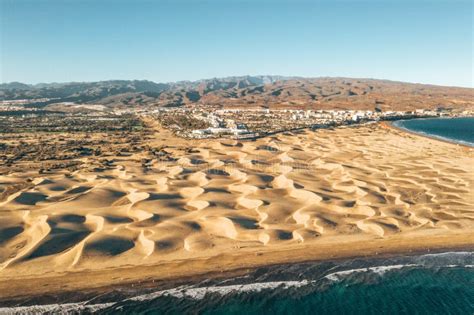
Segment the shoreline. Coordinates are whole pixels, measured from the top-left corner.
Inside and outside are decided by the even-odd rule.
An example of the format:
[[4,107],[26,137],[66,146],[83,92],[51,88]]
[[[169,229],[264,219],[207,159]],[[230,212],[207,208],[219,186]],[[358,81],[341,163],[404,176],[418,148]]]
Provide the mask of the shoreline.
[[[169,309],[183,314],[189,307],[211,310],[217,305],[231,301],[240,301],[246,304],[246,297],[258,296],[265,300],[275,295],[285,297],[289,294],[298,299],[310,300],[343,287],[355,285],[362,289],[367,285],[370,287],[382,285],[381,289],[387,288],[382,283],[389,284],[405,279],[412,282],[410,289],[415,290],[419,284],[418,280],[425,281],[417,276],[412,277],[413,272],[423,274],[430,278],[437,277],[441,270],[446,282],[450,282],[449,274],[455,277],[460,275],[464,277],[472,274],[474,251],[456,251],[417,253],[400,256],[386,256],[317,262],[312,262],[284,265],[277,265],[258,268],[244,276],[209,280],[198,283],[187,283],[167,289],[158,287],[138,288],[129,294],[123,294],[125,291],[116,291],[71,302],[57,300],[53,302],[30,300],[24,303],[13,303],[9,306],[0,306],[0,313],[27,313],[102,312],[109,313],[134,311],[138,308]],[[465,281],[466,289],[471,288]]]
[[427,139],[429,139],[434,140],[453,145],[459,146],[466,149],[469,151],[474,150],[474,145],[471,146],[467,144],[463,143],[457,142],[454,140],[449,140],[445,138],[440,137],[431,135],[425,133],[417,132],[404,128],[394,125],[394,121],[382,121],[384,122],[380,122],[380,125],[385,128],[390,128],[413,135]]
[[[107,296],[122,296],[126,298],[148,290],[164,290],[207,281],[227,279],[244,276],[261,268],[308,263],[341,262],[356,259],[376,259],[464,251],[474,251],[474,231],[468,233],[420,235],[393,237],[389,239],[371,239],[352,242],[318,244],[263,251],[258,252],[230,254],[223,254],[211,257],[186,261],[174,261],[150,266],[144,265],[102,270],[71,272],[67,274],[24,278],[14,277],[0,279],[0,306],[5,307],[19,305],[55,304],[87,301],[91,299],[99,301],[108,301]],[[245,257],[246,262],[241,264],[241,257]]]

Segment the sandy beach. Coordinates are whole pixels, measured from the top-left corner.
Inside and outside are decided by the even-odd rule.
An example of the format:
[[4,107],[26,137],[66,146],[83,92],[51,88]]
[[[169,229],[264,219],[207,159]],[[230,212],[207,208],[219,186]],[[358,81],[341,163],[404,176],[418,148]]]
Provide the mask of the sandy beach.
[[253,141],[219,140],[187,140],[178,138],[152,121],[145,121],[155,132],[142,144],[162,148],[169,160],[153,160],[146,151],[127,154],[110,153],[105,164],[93,156],[80,158],[83,167],[71,172],[59,169],[41,173],[35,168],[18,168],[0,176],[0,295],[4,298],[81,290],[121,284],[215,274],[272,264],[468,247],[474,246],[474,150],[469,148],[408,133],[383,124],[278,134]]

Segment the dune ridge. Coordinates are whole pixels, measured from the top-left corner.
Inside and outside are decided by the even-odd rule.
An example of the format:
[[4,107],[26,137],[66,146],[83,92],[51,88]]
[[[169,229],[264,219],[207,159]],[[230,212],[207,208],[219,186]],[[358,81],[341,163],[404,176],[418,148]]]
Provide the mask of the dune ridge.
[[[18,277],[30,277],[138,266],[213,257],[230,253],[236,258],[239,250],[258,252],[273,251],[332,243],[337,252],[337,240],[347,243],[364,240],[389,240],[394,237],[414,237],[420,233],[443,235],[470,233],[474,230],[474,166],[473,151],[459,146],[423,138],[379,125],[279,134],[253,141],[215,140],[192,141],[175,138],[166,150],[174,160],[143,163],[147,153],[136,153],[126,156],[112,156],[113,163],[100,166],[89,157],[88,166],[69,174],[61,171],[40,174],[31,172],[12,172],[0,176],[1,191],[10,192],[0,202],[0,283]],[[169,142],[170,134],[156,126],[157,132],[149,142],[162,145]],[[17,192],[14,187],[26,182]]]

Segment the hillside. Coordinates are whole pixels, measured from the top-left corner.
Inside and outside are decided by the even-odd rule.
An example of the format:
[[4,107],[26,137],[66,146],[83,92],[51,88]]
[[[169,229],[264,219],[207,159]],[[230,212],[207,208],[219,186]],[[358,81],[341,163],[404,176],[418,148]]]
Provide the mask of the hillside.
[[416,108],[427,108],[448,107],[465,108],[474,106],[474,89],[470,88],[448,87],[370,79],[336,78],[308,78],[273,76],[245,76],[239,77],[217,78],[190,82],[184,81],[173,83],[156,83],[149,81],[135,81],[117,80],[112,81],[60,83],[29,85],[17,82],[0,84],[0,100],[37,99],[47,98],[51,100],[35,106],[45,106],[50,103],[71,102],[104,105],[109,108],[137,106],[180,106],[192,104],[212,105],[228,107],[252,107],[257,106],[275,108],[351,109],[372,109],[376,106],[386,110],[408,110]]

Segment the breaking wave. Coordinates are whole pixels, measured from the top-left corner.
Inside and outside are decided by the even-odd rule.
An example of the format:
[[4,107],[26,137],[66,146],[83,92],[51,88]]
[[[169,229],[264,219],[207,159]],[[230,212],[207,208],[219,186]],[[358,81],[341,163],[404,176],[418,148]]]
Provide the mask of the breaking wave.
[[[61,313],[88,313],[145,312],[151,310],[173,313],[186,313],[190,312],[205,313],[232,313],[234,309],[247,313],[258,312],[264,303],[270,308],[284,300],[283,309],[289,310],[293,307],[300,307],[296,301],[305,301],[310,304],[317,301],[322,312],[330,310],[333,304],[342,303],[338,298],[346,298],[352,294],[363,296],[365,291],[385,292],[387,288],[401,296],[390,297],[392,302],[403,296],[403,291],[409,292],[412,287],[419,290],[420,286],[426,284],[426,288],[439,286],[442,290],[427,294],[428,306],[431,293],[434,299],[440,299],[435,295],[442,291],[449,295],[452,290],[458,300],[459,310],[472,312],[472,304],[468,301],[469,297],[474,298],[474,289],[468,285],[470,281],[474,281],[474,252],[448,252],[443,253],[376,259],[357,259],[333,262],[307,263],[259,268],[247,276],[222,280],[208,280],[201,284],[189,284],[170,289],[137,293],[124,299],[114,300],[112,295],[109,301],[102,303],[95,303],[91,300],[78,303],[68,303],[6,307],[0,308],[0,314]],[[458,279],[457,284],[453,287],[452,279]],[[337,295],[338,291],[345,292],[343,297]],[[398,292],[398,285],[402,286],[403,290]],[[461,287],[465,279],[467,287]],[[417,301],[412,300],[413,308]],[[304,313],[306,309],[299,309]],[[370,304],[367,309],[370,313]]]

